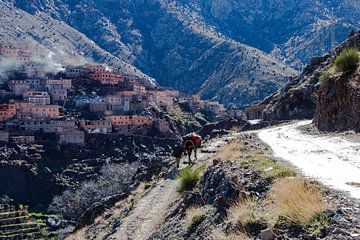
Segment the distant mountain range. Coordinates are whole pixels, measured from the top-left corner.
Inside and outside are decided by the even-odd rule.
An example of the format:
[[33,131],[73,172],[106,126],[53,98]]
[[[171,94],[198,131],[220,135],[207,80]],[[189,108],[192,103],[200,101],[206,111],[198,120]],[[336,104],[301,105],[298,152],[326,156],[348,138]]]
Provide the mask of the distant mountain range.
[[50,49],[59,49],[83,55],[117,68],[126,73],[155,79],[160,85],[176,88],[187,93],[199,93],[203,98],[219,100],[229,106],[233,105],[242,106],[259,101],[281,87],[307,63],[312,56],[320,55],[328,51],[331,47],[344,40],[352,29],[358,28],[360,16],[360,3],[353,0],[332,1],[258,0],[179,0],[175,1],[165,0],[154,0],[150,1],[138,0],[127,1],[123,0],[18,0],[0,1],[0,41],[18,41],[27,40]]

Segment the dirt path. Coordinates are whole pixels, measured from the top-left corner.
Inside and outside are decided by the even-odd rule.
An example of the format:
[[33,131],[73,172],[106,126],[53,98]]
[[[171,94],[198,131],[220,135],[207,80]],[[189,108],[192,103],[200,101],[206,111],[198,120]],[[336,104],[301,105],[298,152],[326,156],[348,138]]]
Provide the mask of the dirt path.
[[[157,228],[163,224],[164,219],[172,205],[176,203],[176,201],[180,199],[180,195],[177,191],[178,183],[176,179],[176,172],[174,172],[159,181],[147,194],[137,201],[132,210],[126,217],[121,220],[121,224],[115,233],[114,233],[106,239],[136,240],[146,240]],[[227,136],[208,143],[198,155],[198,165],[205,161],[220,148],[228,142],[231,137]]]
[[[128,199],[120,201],[112,208],[107,211],[96,219],[94,224],[78,231],[67,238],[68,240],[91,239],[108,239],[131,240],[146,240],[161,226],[169,210],[181,197],[177,190],[178,182],[176,178],[177,171],[173,170],[164,177],[152,184],[150,189],[144,191],[144,185],[142,185],[130,195]],[[212,140],[205,144],[203,148],[198,153],[198,159],[196,166],[198,166],[212,157],[228,143],[236,135],[229,135],[216,139]],[[115,219],[120,219],[120,224],[114,231],[113,224]],[[180,167],[182,168],[186,166],[182,163]]]
[[354,198],[360,198],[360,144],[345,139],[335,134],[324,136],[308,135],[301,132],[298,128],[311,123],[311,121],[302,121],[286,125],[260,130],[258,133],[259,138],[270,146],[275,156],[283,159],[289,162],[296,167],[306,176],[316,179],[325,185],[335,189],[347,192]]

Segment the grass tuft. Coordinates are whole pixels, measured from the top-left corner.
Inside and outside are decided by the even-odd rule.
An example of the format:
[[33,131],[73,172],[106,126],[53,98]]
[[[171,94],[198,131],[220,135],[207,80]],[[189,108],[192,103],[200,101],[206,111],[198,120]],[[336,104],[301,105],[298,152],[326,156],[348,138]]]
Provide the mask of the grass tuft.
[[245,166],[258,170],[262,172],[262,177],[267,178],[275,178],[292,177],[296,176],[296,173],[290,169],[287,168],[279,164],[275,161],[274,160],[269,158],[262,154],[255,154],[250,156],[251,160],[241,163]]
[[200,167],[196,168],[187,167],[179,171],[177,178],[180,180],[180,184],[178,188],[179,193],[180,192],[189,191],[193,189],[196,185],[200,179],[201,175],[204,170],[204,167]]
[[324,71],[321,75],[319,79],[320,83],[320,85],[326,86],[328,83],[331,76],[330,72],[328,71]]
[[192,207],[186,210],[186,222],[189,228],[192,228],[200,224],[206,217],[206,215],[210,209],[208,206],[205,206],[201,207]]
[[352,71],[356,69],[357,69],[360,59],[358,51],[356,48],[346,48],[339,54],[335,60],[335,66],[337,71],[340,72],[345,72]]
[[295,178],[293,179],[285,178],[276,181],[273,185],[270,191],[270,197],[271,201],[275,204],[275,209],[276,213],[279,217],[287,222],[297,225],[302,225],[311,224],[313,221],[313,219],[324,211],[325,207],[323,199],[322,194],[318,186],[306,180],[302,179]]
[[258,231],[262,228],[267,227],[267,222],[265,214],[260,210],[258,202],[256,198],[247,198],[232,206],[228,211],[228,220],[236,224],[239,231],[243,233],[250,233]]

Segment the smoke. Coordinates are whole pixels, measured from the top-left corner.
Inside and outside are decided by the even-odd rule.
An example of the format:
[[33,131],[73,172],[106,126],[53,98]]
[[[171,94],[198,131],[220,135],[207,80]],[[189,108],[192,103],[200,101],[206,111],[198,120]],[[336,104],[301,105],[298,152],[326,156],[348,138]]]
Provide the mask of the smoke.
[[26,56],[30,58],[30,62],[25,62],[19,58],[13,57],[4,56],[0,56],[0,79],[8,79],[11,72],[17,71],[25,73],[29,76],[32,76],[34,72],[38,71],[39,72],[57,74],[55,73],[63,72],[67,66],[75,66],[82,65],[89,62],[94,62],[90,59],[87,59],[78,53],[70,52],[64,50],[59,47],[52,47],[52,49],[47,49],[37,46],[27,46],[23,48],[26,50],[20,50],[22,56]]

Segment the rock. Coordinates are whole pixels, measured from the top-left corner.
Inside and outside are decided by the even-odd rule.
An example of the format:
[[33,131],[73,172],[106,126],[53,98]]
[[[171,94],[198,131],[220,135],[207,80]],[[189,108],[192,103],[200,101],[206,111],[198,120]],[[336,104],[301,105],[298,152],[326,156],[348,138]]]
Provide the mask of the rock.
[[336,213],[334,211],[330,209],[326,209],[323,213],[325,217],[326,216],[328,218],[333,218],[331,217],[335,216]]
[[260,236],[261,236],[261,240],[271,240],[275,239],[275,236],[272,230],[273,229],[268,229],[270,228],[263,230],[262,229]]

